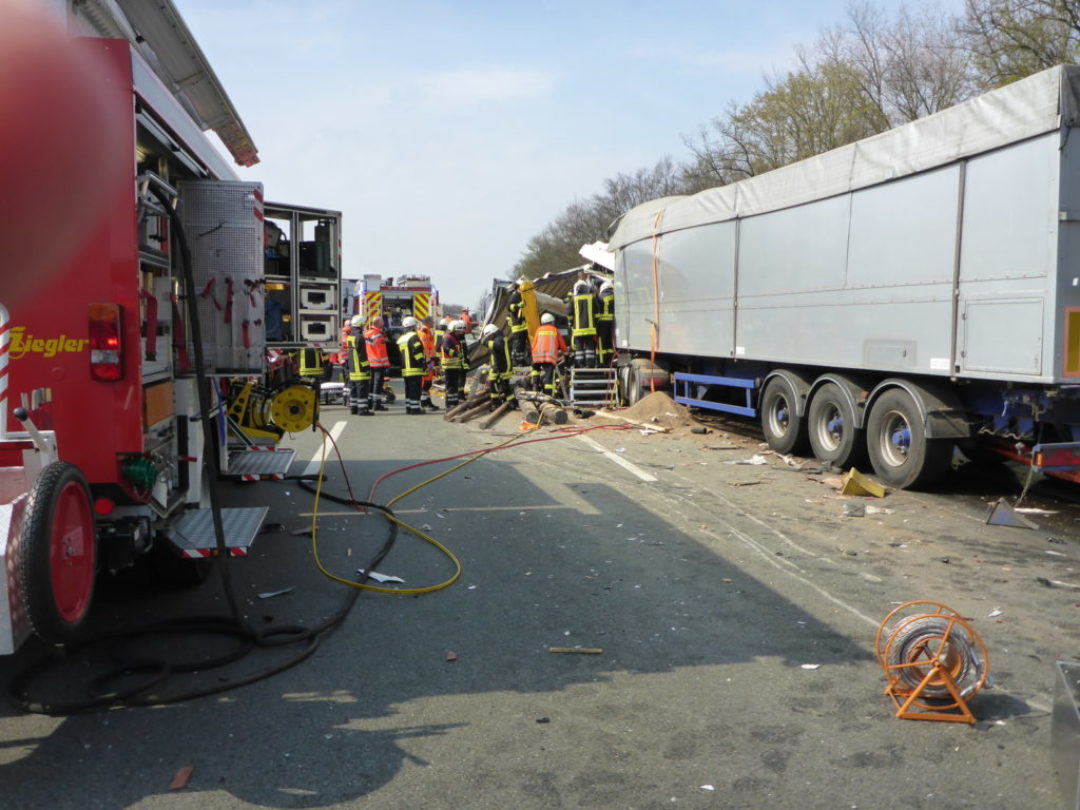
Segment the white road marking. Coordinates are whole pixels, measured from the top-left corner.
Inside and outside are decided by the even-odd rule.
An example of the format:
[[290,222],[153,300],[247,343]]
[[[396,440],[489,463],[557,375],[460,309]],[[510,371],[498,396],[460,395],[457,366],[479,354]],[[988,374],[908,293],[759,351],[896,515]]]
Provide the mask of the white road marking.
[[321,448],[309,462],[301,475],[302,477],[306,477],[317,474],[324,461],[332,451],[333,446],[330,440],[332,438],[333,442],[337,442],[347,425],[346,421],[341,421],[334,424],[329,432],[330,436],[323,435],[323,442]]
[[584,434],[579,434],[578,438],[606,457],[629,471],[641,480],[647,482],[655,482],[659,479],[645,471],[613,452],[608,450],[590,437]]

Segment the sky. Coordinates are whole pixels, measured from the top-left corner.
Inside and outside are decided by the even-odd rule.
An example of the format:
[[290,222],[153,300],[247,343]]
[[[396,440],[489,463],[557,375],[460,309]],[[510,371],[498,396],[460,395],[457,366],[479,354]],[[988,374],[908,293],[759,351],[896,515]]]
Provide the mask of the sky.
[[[791,68],[796,44],[810,45],[823,29],[842,23],[849,0],[665,0],[443,0],[228,0],[173,0],[254,139],[261,162],[238,170],[241,179],[263,182],[267,200],[343,211],[343,276],[429,274],[445,303],[474,306],[496,279],[507,279],[529,241],[573,202],[603,191],[603,180],[651,166],[666,155],[680,162],[690,157],[683,140],[733,103],[746,103],[764,87],[763,77]],[[877,5],[894,8],[900,0],[880,0]]]

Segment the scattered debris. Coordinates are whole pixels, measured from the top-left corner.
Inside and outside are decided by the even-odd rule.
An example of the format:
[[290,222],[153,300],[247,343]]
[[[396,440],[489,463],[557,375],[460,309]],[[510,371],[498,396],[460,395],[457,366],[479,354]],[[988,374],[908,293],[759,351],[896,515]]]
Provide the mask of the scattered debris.
[[997,617],[1003,615],[1004,611],[997,608],[993,608],[987,615],[988,618],[992,618]]
[[1059,511],[1055,510],[1051,510],[1034,507],[1013,507],[1013,511],[1022,514],[1030,514],[1047,515],[1047,516],[1059,514]]
[[602,648],[562,647],[548,647],[548,653],[571,654],[601,654],[604,652]]
[[536,723],[541,724],[546,724],[551,722],[550,717],[545,716],[543,717],[536,718]]
[[453,650],[449,650],[446,654],[445,661],[449,663],[453,663],[458,661],[459,657],[457,653]]
[[875,514],[882,514],[886,515],[890,514],[894,514],[895,510],[891,508],[884,507],[880,507],[870,504],[866,504],[866,514],[870,515]]
[[272,598],[290,593],[295,590],[295,586],[292,586],[276,591],[270,591],[257,594],[258,599],[267,599]]
[[706,445],[704,449],[711,450],[735,450],[740,449],[739,445],[735,444],[724,444],[718,445],[715,444],[711,445]]
[[700,786],[700,789],[707,791],[714,791],[715,789],[714,785],[709,784],[705,784]]
[[862,503],[843,503],[843,515],[849,517],[863,517],[866,513],[866,506]]
[[806,670],[817,670],[822,665],[814,663],[803,663],[800,668]]
[[174,791],[181,790],[186,787],[194,770],[194,766],[184,766],[177,770],[168,789]]
[[844,495],[861,495],[882,498],[886,495],[884,487],[876,483],[853,467],[843,479],[843,485],[840,492]]
[[1059,580],[1055,580],[1037,576],[1036,581],[1047,587],[1057,587],[1069,589],[1075,589],[1080,590],[1080,584],[1064,582]]
[[708,428],[701,426],[694,426],[696,427],[691,427],[690,432],[696,435],[705,435],[710,432]]
[[990,504],[985,522],[990,525],[1007,526],[1030,529],[1039,529],[1038,525],[1020,514],[1003,499],[999,499]]
[[768,460],[763,456],[755,453],[751,458],[743,460],[727,461],[722,463],[733,465],[752,465],[759,466],[768,464]]
[[[368,575],[370,579],[380,583],[399,583],[403,584],[404,580],[396,576],[381,574],[373,571]],[[357,573],[362,575],[365,573],[365,569],[357,569]]]

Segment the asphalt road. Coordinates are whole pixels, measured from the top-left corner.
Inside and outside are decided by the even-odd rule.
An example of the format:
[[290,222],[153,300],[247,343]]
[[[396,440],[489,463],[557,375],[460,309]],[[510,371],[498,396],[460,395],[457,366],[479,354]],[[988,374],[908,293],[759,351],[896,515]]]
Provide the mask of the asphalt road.
[[[1054,661],[1080,658],[1080,591],[1041,585],[1037,578],[1080,583],[1080,543],[1067,506],[1035,521],[1054,524],[1037,530],[985,525],[985,500],[1015,492],[1008,481],[959,475],[937,494],[895,492],[882,499],[839,498],[826,478],[767,454],[764,465],[735,464],[762,452],[753,438],[720,434],[644,435],[637,429],[608,428],[579,437],[548,428],[526,436],[544,441],[493,452],[398,501],[397,517],[443,544],[461,562],[461,577],[448,587],[413,596],[361,592],[340,628],[324,636],[313,656],[283,672],[219,695],[157,707],[46,717],[5,706],[0,713],[0,807],[25,808],[609,808],[1044,808],[1065,806],[1050,765],[1050,732]],[[970,701],[976,724],[896,720],[875,655],[876,626],[896,604],[933,599],[955,608],[986,641],[991,683]],[[259,537],[249,557],[229,564],[234,593],[248,620],[261,627],[318,624],[343,607],[352,590],[325,578],[314,565],[309,530],[314,497],[294,481],[223,486],[230,504],[269,503],[271,530]],[[402,413],[399,405],[372,418],[350,417],[337,405],[323,409],[323,423],[335,432],[354,495],[365,499],[378,477],[411,464],[492,447],[521,435],[512,417],[490,431]],[[103,631],[163,618],[228,612],[220,571],[198,588],[109,587],[93,619]],[[346,580],[371,559],[388,534],[386,521],[323,499],[319,506],[318,553],[325,569]],[[452,578],[455,568],[443,551],[403,530],[377,571],[404,579],[399,588],[425,589]],[[172,679],[158,689],[164,696],[229,683],[287,661],[297,649],[256,649],[236,663]],[[81,700],[99,662],[78,658],[45,673],[33,687],[42,700]],[[372,499],[381,504],[450,467],[448,462],[408,470],[381,481]],[[192,655],[233,642],[172,635],[143,641],[149,654]],[[318,451],[321,436],[309,432],[294,438],[297,474]],[[33,643],[0,664],[6,681],[42,651]],[[327,492],[345,494],[343,472],[334,463],[328,469]],[[864,518],[843,515],[851,501],[873,508]],[[191,767],[185,787],[169,790],[175,774]]]

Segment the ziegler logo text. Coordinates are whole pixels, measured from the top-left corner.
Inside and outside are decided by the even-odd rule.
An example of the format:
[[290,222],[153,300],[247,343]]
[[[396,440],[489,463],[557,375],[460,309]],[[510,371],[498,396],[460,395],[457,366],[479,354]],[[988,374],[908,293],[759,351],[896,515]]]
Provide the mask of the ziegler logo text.
[[40,354],[45,358],[51,358],[60,353],[72,353],[85,351],[90,340],[84,339],[70,338],[64,334],[54,338],[38,338],[26,333],[25,327],[13,327],[10,331],[9,357],[16,361],[29,353]]

